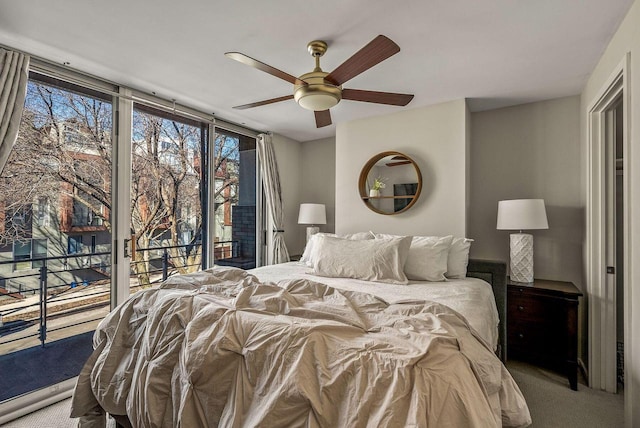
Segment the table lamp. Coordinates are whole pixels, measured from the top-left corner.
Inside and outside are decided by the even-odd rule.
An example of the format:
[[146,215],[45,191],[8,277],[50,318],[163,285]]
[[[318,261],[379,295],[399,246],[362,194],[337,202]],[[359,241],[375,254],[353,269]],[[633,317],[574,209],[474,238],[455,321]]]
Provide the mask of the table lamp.
[[306,230],[306,242],[308,242],[311,236],[319,231],[319,227],[315,225],[322,225],[326,224],[326,210],[324,204],[304,203],[300,205],[298,224],[305,224],[309,225]]
[[507,200],[499,201],[498,205],[497,226],[497,230],[519,230],[519,233],[514,233],[510,235],[510,280],[523,283],[532,283],[534,278],[533,269],[533,236],[530,234],[522,233],[522,230],[541,229],[548,229],[548,224],[544,201],[543,199],[519,199],[517,200]]

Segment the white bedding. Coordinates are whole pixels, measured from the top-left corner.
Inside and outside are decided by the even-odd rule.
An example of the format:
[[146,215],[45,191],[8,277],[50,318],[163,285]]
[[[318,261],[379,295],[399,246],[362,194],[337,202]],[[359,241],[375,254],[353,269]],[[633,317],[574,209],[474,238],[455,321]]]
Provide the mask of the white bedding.
[[106,413],[127,416],[133,427],[338,427],[467,427],[472,428],[525,427],[532,422],[523,396],[505,367],[460,314],[437,302],[391,305],[367,293],[341,291],[309,280],[297,279],[265,286],[254,276],[240,269],[217,267],[206,271],[172,277],[157,288],[142,290],[114,309],[99,325],[94,336],[94,351],[80,374],[72,402],[72,417],[80,417],[80,428],[104,426]]
[[396,303],[419,300],[428,300],[443,304],[463,315],[469,323],[480,335],[492,349],[496,350],[498,341],[498,328],[499,318],[491,286],[481,279],[473,278],[452,279],[442,282],[411,281],[406,285],[372,282],[346,278],[333,278],[316,276],[312,274],[312,269],[302,263],[296,262],[286,263],[261,267],[248,271],[264,282],[276,282],[287,279],[298,278],[310,279],[343,290],[365,292],[372,294],[389,303]]

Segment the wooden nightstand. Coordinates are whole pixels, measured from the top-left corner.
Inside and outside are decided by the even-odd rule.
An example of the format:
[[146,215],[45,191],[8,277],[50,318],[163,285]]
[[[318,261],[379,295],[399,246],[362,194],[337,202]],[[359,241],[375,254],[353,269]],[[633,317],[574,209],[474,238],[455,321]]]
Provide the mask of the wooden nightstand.
[[578,298],[583,294],[570,282],[566,282],[535,279],[533,284],[523,284],[508,280],[507,305],[507,357],[530,362],[555,369],[567,374],[571,389],[577,390],[577,358]]

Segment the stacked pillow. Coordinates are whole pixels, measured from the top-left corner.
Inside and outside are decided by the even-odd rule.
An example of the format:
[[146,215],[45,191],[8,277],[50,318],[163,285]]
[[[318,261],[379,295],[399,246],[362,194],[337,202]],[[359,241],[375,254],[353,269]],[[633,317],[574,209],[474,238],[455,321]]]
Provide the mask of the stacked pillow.
[[365,240],[347,239],[324,235],[317,237],[314,247],[312,260],[315,274],[320,276],[346,278],[353,278],[362,280],[400,284],[407,284],[408,280],[404,270],[411,245],[411,237],[393,237],[386,239]]
[[311,236],[308,241],[306,245],[303,253],[301,257],[300,261],[310,267],[314,267],[313,266],[314,249],[318,240],[325,236],[335,237],[350,240],[373,240],[376,236],[370,232],[361,232],[357,233],[342,235],[338,235],[331,233],[317,233]]
[[335,234],[319,233],[312,236],[309,240],[300,261],[313,269],[315,274],[320,276],[353,278],[372,281],[406,284],[408,280],[429,281],[445,281],[449,279],[466,277],[470,246],[473,240],[465,238],[456,238],[451,235],[445,236],[402,236],[364,232],[339,236]]
[[454,237],[450,248],[448,254],[447,271],[444,276],[451,279],[458,278],[462,278],[466,277],[469,258],[469,251],[473,239]]
[[[470,247],[473,240],[465,238],[457,238],[450,235],[444,237],[434,236],[414,236],[412,242],[405,268],[405,272],[409,280],[438,281],[444,281],[448,278],[462,278],[466,276]],[[370,233],[377,239],[387,239],[396,235]]]

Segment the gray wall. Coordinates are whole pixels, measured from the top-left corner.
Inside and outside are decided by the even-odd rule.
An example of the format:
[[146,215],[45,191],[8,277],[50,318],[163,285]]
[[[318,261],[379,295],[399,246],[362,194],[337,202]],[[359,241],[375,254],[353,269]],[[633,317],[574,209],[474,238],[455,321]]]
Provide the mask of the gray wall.
[[300,227],[297,222],[302,186],[300,179],[302,175],[301,161],[302,157],[301,144],[302,143],[274,133],[272,140],[278,165],[285,213],[285,221],[284,234],[285,242],[291,255],[300,254],[303,249],[300,245]]
[[[327,219],[327,225],[320,225],[320,231],[331,233],[335,232],[335,170],[336,166],[335,149],[335,137],[325,139],[303,142],[301,146],[301,174],[302,189],[300,197],[300,203],[318,203],[325,204]],[[305,226],[299,224],[300,234],[300,245],[304,246],[306,237]]]
[[285,239],[290,255],[300,255],[304,249],[306,237],[306,226],[297,224],[300,203],[324,203],[327,210],[327,224],[319,227],[324,232],[335,232],[335,138],[330,138],[300,143],[300,142],[275,134],[272,138],[278,164],[285,208]]
[[469,223],[468,236],[476,240],[471,247],[471,257],[509,260],[509,231],[496,230],[497,206],[499,200],[541,198],[545,200],[549,229],[529,231],[534,237],[534,273],[537,278],[571,281],[582,288],[583,276],[582,247],[584,236],[584,209],[581,197],[580,136],[580,96],[576,96],[471,114],[472,140],[470,154],[470,169],[471,175]]
[[[474,239],[470,252],[471,257],[509,261],[509,231],[496,230],[498,200],[540,198],[545,200],[549,229],[529,231],[534,237],[534,274],[536,278],[571,281],[584,292],[583,242],[585,237],[585,213],[583,196],[581,191],[580,96],[575,96],[471,114],[470,182],[470,204],[468,218],[468,236]],[[582,298],[579,314],[579,357],[586,362],[587,356],[587,301]]]

